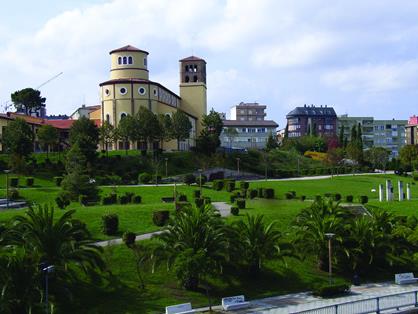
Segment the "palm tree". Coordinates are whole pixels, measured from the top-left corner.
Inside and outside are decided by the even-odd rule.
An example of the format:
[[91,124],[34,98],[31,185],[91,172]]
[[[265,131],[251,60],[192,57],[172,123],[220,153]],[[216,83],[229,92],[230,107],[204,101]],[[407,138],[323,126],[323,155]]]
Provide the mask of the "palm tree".
[[236,239],[238,240],[237,245],[244,259],[249,266],[250,272],[255,273],[260,272],[264,260],[275,257],[283,258],[285,255],[289,255],[289,251],[281,249],[279,242],[282,236],[279,230],[277,230],[275,221],[268,224],[264,221],[264,215],[258,215],[254,216],[246,215],[245,221],[241,220],[234,224],[234,228],[236,235]]
[[54,222],[54,209],[47,206],[38,206],[34,208],[30,207],[25,216],[17,216],[12,219],[12,227],[7,233],[7,238],[10,243],[22,247],[39,257],[39,261],[50,265],[54,265],[57,272],[71,270],[71,266],[75,265],[81,268],[85,272],[98,268],[98,269],[104,269],[104,263],[101,256],[102,249],[94,244],[85,225],[78,220],[72,219],[75,210],[70,210],[66,212],[58,219]]
[[153,256],[154,266],[161,261],[166,261],[168,269],[174,265],[177,277],[182,285],[187,289],[196,289],[201,279],[207,274],[221,271],[223,263],[226,260],[228,243],[226,228],[218,212],[209,205],[202,208],[191,208],[185,209],[178,213],[174,219],[170,221],[162,234],[155,236],[159,241],[159,245],[153,252]]

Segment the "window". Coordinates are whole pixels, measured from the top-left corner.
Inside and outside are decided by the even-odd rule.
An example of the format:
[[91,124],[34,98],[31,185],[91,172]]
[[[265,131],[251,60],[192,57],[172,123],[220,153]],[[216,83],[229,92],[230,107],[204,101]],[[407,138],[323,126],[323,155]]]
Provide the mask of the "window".
[[256,129],[254,128],[249,128],[248,131],[250,133],[256,133]]
[[123,112],[122,114],[121,112],[120,119],[121,119],[125,118],[127,115],[127,114]]
[[145,95],[146,93],[146,89],[143,87],[139,87],[138,89],[138,93],[141,95]]
[[119,90],[119,91],[121,95],[125,95],[127,93],[127,89],[125,87],[121,87]]
[[240,112],[241,114],[245,114],[245,110],[241,109]]
[[105,89],[105,95],[108,96],[110,95],[110,90],[109,89]]
[[195,75],[193,78],[194,83],[195,82],[198,82],[198,77]]
[[132,56],[128,56],[128,64],[133,64],[133,60]]
[[143,62],[144,66],[147,66],[147,59],[145,56]]
[[108,114],[106,114],[106,122],[110,123],[110,115]]
[[123,64],[127,64],[127,58],[125,55],[123,58]]
[[257,131],[259,133],[265,133],[265,130],[267,129],[263,128],[258,128]]
[[153,95],[156,96],[158,95],[158,92],[156,88],[154,88],[153,91]]
[[246,132],[246,128],[243,128],[241,129],[243,134],[244,133]]
[[122,57],[119,56],[118,59],[118,64],[121,65],[122,63]]
[[186,75],[185,80],[186,83],[190,81],[189,76],[187,76]]

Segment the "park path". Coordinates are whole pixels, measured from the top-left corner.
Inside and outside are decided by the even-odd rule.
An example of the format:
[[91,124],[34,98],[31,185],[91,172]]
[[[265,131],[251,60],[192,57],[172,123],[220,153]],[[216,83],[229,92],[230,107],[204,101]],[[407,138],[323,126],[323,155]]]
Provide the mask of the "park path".
[[[221,217],[226,217],[230,215],[230,213],[231,205],[230,205],[225,202],[212,202],[212,204],[220,213]],[[101,241],[94,243],[98,246],[103,247],[122,244],[123,242],[122,238],[117,238],[108,240],[102,241]],[[153,236],[162,233],[162,231],[154,231],[156,232],[152,232],[139,235],[136,236],[135,241],[140,241],[149,239]]]

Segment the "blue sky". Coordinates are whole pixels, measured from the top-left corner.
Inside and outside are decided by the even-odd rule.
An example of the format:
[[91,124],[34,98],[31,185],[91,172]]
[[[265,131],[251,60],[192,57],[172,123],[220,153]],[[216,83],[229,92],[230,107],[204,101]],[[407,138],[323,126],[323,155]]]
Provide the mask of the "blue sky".
[[249,1],[243,0],[141,0],[45,1],[17,1],[4,3],[0,12],[0,56],[3,63],[0,69],[0,106],[8,101],[13,91],[27,87],[36,87],[57,73],[64,72],[61,76],[43,87],[40,92],[47,98],[48,113],[70,113],[83,103],[90,105],[99,103],[98,84],[109,77],[109,50],[128,44],[149,51],[150,78],[163,84],[178,93],[178,60],[193,53],[207,60],[208,92],[208,106],[225,113],[229,107],[242,101],[262,103],[268,105],[268,118],[276,120],[283,128],[286,113],[296,106],[305,104],[333,105],[338,114],[375,116],[380,119],[407,119],[410,115],[418,113],[418,1],[358,0],[349,1],[303,0],[296,1],[266,0]]

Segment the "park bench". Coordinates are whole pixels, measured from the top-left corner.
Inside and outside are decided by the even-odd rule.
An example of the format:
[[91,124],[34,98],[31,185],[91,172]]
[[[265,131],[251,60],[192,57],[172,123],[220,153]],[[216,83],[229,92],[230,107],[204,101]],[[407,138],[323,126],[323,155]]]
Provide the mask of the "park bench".
[[166,314],[181,314],[196,313],[196,311],[192,309],[191,303],[183,303],[185,304],[181,304],[169,306],[166,307]]
[[400,274],[395,274],[395,283],[400,285],[405,284],[415,283],[418,282],[418,278],[415,278],[413,274],[414,273],[402,273]]
[[245,299],[244,295],[238,295],[240,296],[235,296],[222,298],[222,306],[225,311],[239,309],[250,307],[249,306],[250,303],[245,301]]
[[161,200],[162,202],[167,203],[173,203],[175,199],[174,197],[162,197]]

